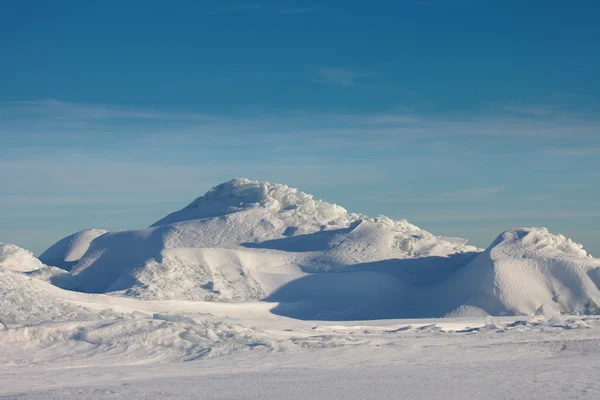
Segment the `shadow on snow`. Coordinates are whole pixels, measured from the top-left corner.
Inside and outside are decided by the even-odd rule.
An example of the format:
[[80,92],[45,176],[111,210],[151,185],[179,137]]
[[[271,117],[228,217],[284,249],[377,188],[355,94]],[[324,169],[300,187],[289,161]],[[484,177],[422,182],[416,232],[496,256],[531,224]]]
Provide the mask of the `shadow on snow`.
[[301,320],[360,320],[443,317],[461,305],[467,300],[470,287],[461,288],[456,280],[451,280],[461,268],[470,262],[479,253],[465,253],[447,257],[427,257],[411,259],[395,259],[357,264],[340,270],[324,272],[313,272],[309,275],[289,282],[263,300],[280,303],[271,311],[275,314]]

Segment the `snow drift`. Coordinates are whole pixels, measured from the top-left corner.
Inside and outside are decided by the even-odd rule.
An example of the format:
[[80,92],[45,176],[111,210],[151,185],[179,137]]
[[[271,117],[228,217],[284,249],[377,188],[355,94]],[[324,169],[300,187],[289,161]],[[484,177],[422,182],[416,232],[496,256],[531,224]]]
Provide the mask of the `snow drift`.
[[[217,186],[182,209],[170,214],[145,229],[113,232],[95,230],[83,231],[61,240],[40,257],[71,272],[42,266],[29,274],[64,288],[149,300],[184,300],[218,302],[276,301],[273,313],[295,318],[339,320],[457,316],[556,314],[561,313],[595,314],[599,312],[600,261],[586,254],[581,246],[560,235],[553,235],[543,228],[522,228],[504,232],[485,252],[468,245],[466,240],[433,235],[404,220],[393,220],[384,216],[375,218],[347,212],[343,207],[315,199],[310,195],[281,184],[235,179]],[[25,264],[36,263],[30,259]]]
[[40,255],[39,259],[45,264],[54,266],[68,271],[75,265],[88,249],[91,241],[107,232],[108,231],[97,229],[87,229],[68,236],[62,239],[53,245]]

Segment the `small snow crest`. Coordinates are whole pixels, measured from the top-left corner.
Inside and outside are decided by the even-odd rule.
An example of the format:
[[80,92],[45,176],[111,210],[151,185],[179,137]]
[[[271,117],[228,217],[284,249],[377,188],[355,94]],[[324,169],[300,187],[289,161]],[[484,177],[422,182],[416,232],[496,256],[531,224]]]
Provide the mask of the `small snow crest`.
[[492,245],[492,247],[496,246],[502,243],[503,246],[512,246],[516,245],[524,249],[528,249],[534,251],[550,256],[559,256],[581,258],[591,257],[581,244],[575,242],[561,234],[554,234],[544,227],[526,227],[508,230],[501,234]]
[[37,270],[45,266],[44,264],[34,256],[31,252],[13,244],[5,243],[0,243],[0,267],[5,269],[22,272]]
[[347,210],[339,205],[328,203],[321,200],[314,200],[312,195],[286,185],[260,181],[254,181],[244,178],[237,178],[216,186],[181,210],[174,212],[151,226],[156,226],[192,220],[226,215],[256,207],[264,208],[274,214],[296,214],[328,222],[344,219],[348,216]]
[[267,182],[254,181],[244,178],[237,178],[219,185],[210,190],[202,197],[196,200],[185,208],[197,208],[208,202],[218,201],[231,204],[241,209],[256,205],[262,206],[275,213],[292,210],[305,214],[317,214],[325,219],[336,219],[347,214],[347,210],[340,206],[313,199],[313,196],[286,185]]

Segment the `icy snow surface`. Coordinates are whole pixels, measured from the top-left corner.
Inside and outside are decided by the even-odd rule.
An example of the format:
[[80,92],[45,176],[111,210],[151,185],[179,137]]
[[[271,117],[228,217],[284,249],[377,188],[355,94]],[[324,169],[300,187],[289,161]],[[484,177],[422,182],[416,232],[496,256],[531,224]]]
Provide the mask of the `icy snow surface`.
[[505,231],[484,252],[466,244],[466,240],[436,236],[406,222],[354,214],[284,185],[236,179],[216,187],[186,207],[142,230],[111,232],[92,230],[79,232],[58,242],[41,256],[46,265],[25,250],[13,245],[0,245],[0,396],[26,398],[249,398],[253,399],[356,398],[600,398],[597,374],[600,368],[600,261],[588,255],[579,244],[541,228],[523,228]]

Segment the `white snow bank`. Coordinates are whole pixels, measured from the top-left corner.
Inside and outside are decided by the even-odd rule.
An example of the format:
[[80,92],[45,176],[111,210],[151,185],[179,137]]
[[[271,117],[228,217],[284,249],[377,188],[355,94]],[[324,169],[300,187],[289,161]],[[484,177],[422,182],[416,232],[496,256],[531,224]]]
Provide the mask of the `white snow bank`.
[[41,261],[34,257],[31,252],[13,244],[4,243],[0,243],[0,268],[23,272],[36,270],[45,266]]
[[600,290],[600,260],[590,257],[580,244],[575,243],[561,235],[554,235],[545,228],[521,228],[507,231],[500,235],[489,248],[462,270],[460,276],[465,285],[479,279],[479,289],[467,302],[471,306],[478,307],[493,315],[532,315],[536,313],[552,314],[571,313],[596,314],[600,312]]
[[53,245],[40,255],[39,259],[47,265],[55,266],[69,271],[75,263],[82,257],[89,247],[91,241],[107,232],[106,230],[96,229],[87,229],[68,236],[62,239]]

